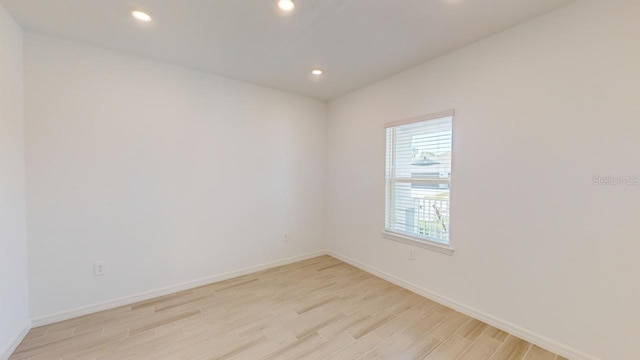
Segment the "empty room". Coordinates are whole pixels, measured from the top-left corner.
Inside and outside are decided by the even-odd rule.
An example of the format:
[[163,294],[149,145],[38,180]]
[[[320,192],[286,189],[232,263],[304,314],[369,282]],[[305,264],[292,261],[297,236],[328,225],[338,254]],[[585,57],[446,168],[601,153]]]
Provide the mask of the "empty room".
[[0,0],[0,360],[251,360],[270,359],[339,360],[640,360],[640,0]]

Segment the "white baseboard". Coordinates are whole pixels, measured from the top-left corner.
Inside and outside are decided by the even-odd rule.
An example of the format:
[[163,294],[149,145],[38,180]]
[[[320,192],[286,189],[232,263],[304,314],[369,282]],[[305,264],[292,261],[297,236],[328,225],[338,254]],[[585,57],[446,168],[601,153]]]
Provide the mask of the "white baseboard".
[[42,326],[61,321],[93,313],[131,304],[180,291],[186,290],[248,274],[300,261],[327,254],[326,251],[319,251],[311,253],[288,258],[221,274],[182,283],[158,289],[143,292],[107,301],[67,310],[53,314],[32,319],[32,327]]
[[8,360],[9,358],[19,345],[31,329],[31,324],[27,324],[22,330],[6,348],[0,352],[0,360]]
[[595,357],[587,354],[525,329],[521,327],[481,311],[468,306],[446,297],[423,288],[415,284],[411,283],[367,265],[351,258],[332,251],[328,251],[329,255],[367,272],[379,277],[399,286],[474,318],[543,348],[556,353],[570,360],[599,360]]

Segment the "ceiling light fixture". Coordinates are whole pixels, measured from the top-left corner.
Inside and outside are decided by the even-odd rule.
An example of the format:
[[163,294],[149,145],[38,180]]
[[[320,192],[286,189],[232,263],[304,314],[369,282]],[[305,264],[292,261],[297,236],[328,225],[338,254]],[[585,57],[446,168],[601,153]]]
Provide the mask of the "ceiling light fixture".
[[141,21],[146,22],[150,22],[152,19],[149,13],[141,10],[132,10],[131,13],[133,17]]
[[292,0],[278,0],[278,6],[281,10],[289,12],[293,10],[295,6],[295,5]]
[[314,75],[321,75],[323,74],[323,70],[319,69],[314,69],[310,72]]

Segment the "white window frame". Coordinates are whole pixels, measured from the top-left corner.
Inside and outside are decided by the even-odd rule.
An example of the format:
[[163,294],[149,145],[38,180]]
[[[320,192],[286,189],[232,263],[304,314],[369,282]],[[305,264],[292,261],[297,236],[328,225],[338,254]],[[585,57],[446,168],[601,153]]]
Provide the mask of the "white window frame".
[[[448,255],[453,255],[454,251],[451,235],[449,235],[449,242],[448,244],[418,236],[413,236],[409,234],[396,232],[386,228],[386,224],[387,204],[385,199],[385,224],[382,232],[382,236],[387,239],[431,250]],[[424,115],[398,121],[391,122],[384,124],[385,142],[385,160],[386,158],[386,138],[386,130],[387,128],[438,119],[446,117],[451,117],[455,118],[455,110],[447,110],[441,112]],[[449,188],[449,200],[451,203],[452,185],[453,175],[452,175]],[[449,224],[449,232],[451,232],[451,215],[450,213]],[[453,162],[455,157],[452,152],[452,167],[453,169]],[[385,178],[385,198],[386,196],[386,180]],[[452,140],[452,150],[453,152],[453,138]],[[385,165],[385,174],[386,172],[386,163]]]

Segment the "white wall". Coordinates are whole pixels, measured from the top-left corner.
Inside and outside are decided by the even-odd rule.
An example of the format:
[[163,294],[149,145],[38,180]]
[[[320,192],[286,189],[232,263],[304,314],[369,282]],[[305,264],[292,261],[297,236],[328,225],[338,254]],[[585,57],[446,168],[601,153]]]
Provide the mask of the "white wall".
[[[583,0],[330,102],[328,142],[328,242],[329,250],[453,300],[466,307],[523,328],[530,333],[571,348],[601,359],[631,360],[640,358],[640,260],[640,186],[594,186],[593,175],[640,176],[640,3],[636,0]],[[419,248],[415,263],[407,260],[409,246],[381,238],[384,218],[384,122],[455,108],[451,235],[455,252],[452,257]]]
[[28,301],[26,226],[25,189],[24,125],[23,108],[23,31],[0,4],[0,359],[19,335],[29,324]]
[[[324,209],[327,104],[320,101],[73,42],[27,33],[25,37],[25,80],[27,136],[27,169],[31,310],[36,319],[59,312],[305,254],[324,249],[325,228]],[[93,277],[94,261],[107,261],[107,276]],[[282,241],[285,232],[289,233],[289,243]]]

